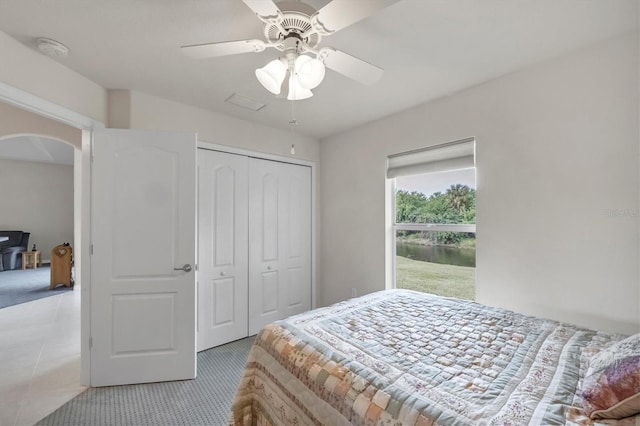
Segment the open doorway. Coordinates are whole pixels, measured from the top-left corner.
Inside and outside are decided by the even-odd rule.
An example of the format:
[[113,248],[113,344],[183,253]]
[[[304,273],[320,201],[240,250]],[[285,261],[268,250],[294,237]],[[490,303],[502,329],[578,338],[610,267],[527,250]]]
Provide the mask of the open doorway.
[[50,250],[56,245],[66,242],[73,243],[74,228],[73,223],[74,208],[73,191],[74,148],[71,144],[46,136],[29,134],[0,137],[0,168],[5,184],[2,190],[2,195],[6,202],[0,222],[0,230],[21,229],[30,233],[28,250],[39,250],[41,263],[49,263]]
[[25,287],[44,287],[38,292],[48,296],[25,301],[18,296],[12,304],[0,309],[0,358],[5,367],[0,394],[0,424],[32,424],[84,389],[80,384],[80,286],[79,280],[73,291],[53,291],[48,295],[50,284],[48,265],[51,258],[51,249],[58,244],[69,243],[72,247],[79,238],[79,227],[74,220],[79,208],[76,204],[79,187],[79,165],[82,131],[6,104],[0,103],[0,174],[3,184],[3,212],[0,216],[0,230],[21,230],[29,234],[28,251],[37,250],[40,263],[22,271],[23,255],[18,254],[19,263],[0,273],[0,283],[15,281],[18,289],[22,281]]
[[72,251],[74,236],[74,147],[69,143],[46,136],[31,134],[0,136],[0,181],[5,182],[0,193],[5,201],[0,220],[0,268],[2,285],[0,289],[0,309],[54,295],[71,289],[72,273],[65,277],[54,276],[56,282],[50,286],[50,265],[54,247],[66,244],[69,255],[62,257],[54,254],[54,275],[58,275],[62,262],[66,261],[65,270],[71,273]]

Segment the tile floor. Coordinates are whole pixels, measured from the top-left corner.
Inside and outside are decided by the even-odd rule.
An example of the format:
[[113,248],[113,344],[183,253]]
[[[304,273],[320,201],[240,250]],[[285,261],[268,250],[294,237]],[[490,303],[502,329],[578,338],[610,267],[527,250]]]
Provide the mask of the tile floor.
[[32,425],[84,390],[80,384],[80,286],[76,286],[74,291],[0,309],[0,425],[6,426],[25,425]]

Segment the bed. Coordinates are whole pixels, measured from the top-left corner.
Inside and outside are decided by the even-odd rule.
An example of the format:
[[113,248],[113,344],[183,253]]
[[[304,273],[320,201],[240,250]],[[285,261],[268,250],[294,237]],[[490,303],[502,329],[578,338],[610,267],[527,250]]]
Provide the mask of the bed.
[[[239,425],[513,425],[586,425],[599,424],[634,425],[638,419],[632,416],[639,411],[640,355],[631,353],[639,347],[638,338],[600,332],[465,301],[404,290],[387,290],[311,311],[267,326],[256,336],[230,414],[229,423]],[[623,380],[614,383],[612,364],[617,375],[624,369]]]

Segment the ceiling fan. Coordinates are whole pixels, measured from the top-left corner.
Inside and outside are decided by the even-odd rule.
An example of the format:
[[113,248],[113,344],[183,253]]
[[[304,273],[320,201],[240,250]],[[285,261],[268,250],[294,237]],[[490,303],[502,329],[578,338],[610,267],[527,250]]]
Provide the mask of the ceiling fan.
[[265,88],[274,94],[279,95],[287,73],[289,74],[287,99],[292,100],[306,99],[313,95],[311,90],[319,85],[324,77],[326,67],[363,84],[372,84],[381,78],[384,71],[378,67],[332,47],[319,47],[322,37],[330,35],[369,16],[379,10],[400,0],[333,0],[318,10],[303,2],[285,0],[276,4],[273,0],[242,0],[264,24],[265,41],[256,39],[221,42],[182,46],[183,53],[194,58],[207,58],[246,53],[255,53],[264,51],[268,47],[283,51],[283,56],[270,62],[265,66],[256,70],[256,77]]

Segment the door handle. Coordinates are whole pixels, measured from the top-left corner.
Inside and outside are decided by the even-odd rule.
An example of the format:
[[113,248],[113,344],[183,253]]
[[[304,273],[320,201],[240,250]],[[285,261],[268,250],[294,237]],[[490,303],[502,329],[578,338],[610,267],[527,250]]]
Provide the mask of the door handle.
[[190,264],[186,264],[179,268],[173,268],[174,271],[180,271],[180,270],[185,272],[189,272],[193,269],[192,268]]

